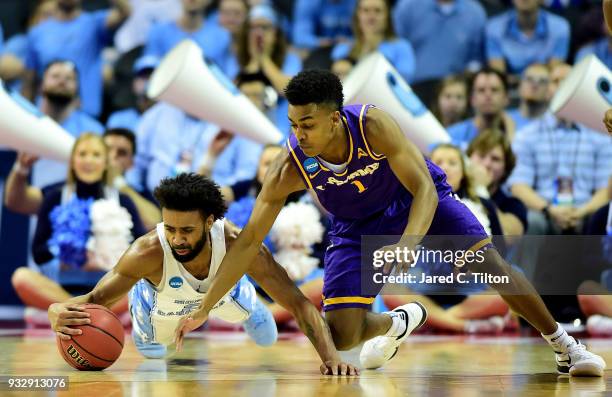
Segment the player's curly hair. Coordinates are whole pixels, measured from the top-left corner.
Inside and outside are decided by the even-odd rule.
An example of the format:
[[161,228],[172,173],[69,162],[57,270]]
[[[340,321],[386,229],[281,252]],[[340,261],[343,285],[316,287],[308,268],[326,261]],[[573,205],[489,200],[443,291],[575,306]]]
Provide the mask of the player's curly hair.
[[203,219],[205,219],[212,214],[215,220],[223,218],[227,210],[227,207],[217,184],[208,178],[198,174],[192,173],[182,173],[175,177],[164,178],[154,190],[154,196],[162,208],[178,211],[200,211]]
[[340,110],[343,104],[344,98],[342,85],[338,77],[329,71],[316,69],[306,70],[299,73],[290,80],[284,91],[286,98],[291,105],[324,104],[331,106],[335,110]]

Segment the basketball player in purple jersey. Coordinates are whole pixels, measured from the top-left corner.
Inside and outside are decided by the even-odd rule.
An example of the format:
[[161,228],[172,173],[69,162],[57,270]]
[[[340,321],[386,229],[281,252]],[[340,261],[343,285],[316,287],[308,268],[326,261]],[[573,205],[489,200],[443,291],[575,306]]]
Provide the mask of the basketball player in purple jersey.
[[290,193],[308,188],[312,190],[332,217],[331,244],[326,253],[323,298],[325,316],[337,348],[345,351],[365,342],[359,357],[364,368],[378,368],[394,356],[403,340],[426,320],[425,309],[417,302],[401,306],[390,312],[375,314],[369,310],[375,296],[361,293],[361,235],[400,235],[398,244],[384,249],[405,248],[414,249],[419,242],[415,236],[434,235],[457,235],[470,241],[462,250],[481,251],[485,260],[481,263],[471,263],[469,271],[509,277],[511,283],[492,285],[503,297],[511,308],[538,329],[555,351],[558,372],[576,375],[602,376],[606,364],[602,358],[588,351],[555,322],[539,296],[523,275],[513,270],[501,257],[478,221],[466,207],[452,196],[443,171],[424,157],[404,135],[396,123],[387,113],[370,105],[343,106],[342,86],[337,76],[325,71],[309,70],[300,73],[289,82],[285,94],[290,104],[288,113],[293,133],[287,142],[287,152],[277,158],[269,170],[249,221],[227,254],[199,310],[184,318],[177,329],[177,342],[179,346],[186,333],[196,328],[206,320],[209,311],[242,276],[254,257]]

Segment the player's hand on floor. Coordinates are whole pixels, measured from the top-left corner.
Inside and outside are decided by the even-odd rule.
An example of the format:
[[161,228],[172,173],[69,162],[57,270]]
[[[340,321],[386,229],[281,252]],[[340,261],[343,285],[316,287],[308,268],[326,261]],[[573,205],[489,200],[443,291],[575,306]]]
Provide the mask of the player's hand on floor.
[[91,322],[89,313],[84,310],[80,305],[72,303],[53,303],[48,310],[48,315],[52,329],[56,332],[57,336],[64,340],[70,340],[72,335],[80,335],[82,331],[76,328],[72,328],[69,326],[89,324]]
[[359,375],[359,369],[353,365],[338,361],[326,361],[320,365],[320,370],[323,375],[327,375],[340,376],[346,375],[348,376]]
[[208,317],[208,313],[198,310],[189,314],[181,319],[177,327],[175,337],[176,347],[176,351],[180,352],[182,349],[183,340],[186,334],[198,328],[205,323]]

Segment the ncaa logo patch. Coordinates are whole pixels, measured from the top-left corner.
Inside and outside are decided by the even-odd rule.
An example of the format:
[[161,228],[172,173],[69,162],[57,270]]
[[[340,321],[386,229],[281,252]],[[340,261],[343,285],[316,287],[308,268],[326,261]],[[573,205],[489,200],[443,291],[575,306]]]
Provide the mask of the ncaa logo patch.
[[319,167],[319,165],[318,161],[314,158],[310,157],[311,158],[307,158],[303,163],[303,166],[307,173],[314,173],[318,171]]
[[183,279],[182,278],[177,276],[170,279],[169,282],[170,287],[175,288],[179,288],[181,287],[183,283]]

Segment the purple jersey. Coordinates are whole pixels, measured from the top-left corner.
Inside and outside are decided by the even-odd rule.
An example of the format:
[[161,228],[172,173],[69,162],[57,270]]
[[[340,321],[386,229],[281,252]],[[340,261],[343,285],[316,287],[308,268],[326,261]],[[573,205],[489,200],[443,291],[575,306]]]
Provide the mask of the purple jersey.
[[[315,157],[308,157],[300,148],[296,137],[292,134],[287,141],[287,148],[292,159],[307,187],[315,191],[319,200],[326,210],[335,217],[349,220],[366,218],[387,209],[401,197],[405,205],[411,203],[412,197],[393,172],[385,156],[376,154],[369,145],[365,135],[367,110],[373,105],[351,105],[341,108],[342,120],[349,139],[349,151],[348,164],[342,173],[333,172]],[[440,197],[449,194],[451,190],[441,169],[427,159],[425,160]],[[409,203],[405,201],[408,194]]]

